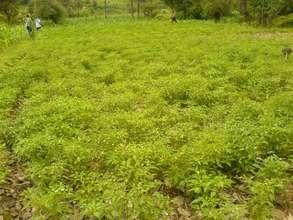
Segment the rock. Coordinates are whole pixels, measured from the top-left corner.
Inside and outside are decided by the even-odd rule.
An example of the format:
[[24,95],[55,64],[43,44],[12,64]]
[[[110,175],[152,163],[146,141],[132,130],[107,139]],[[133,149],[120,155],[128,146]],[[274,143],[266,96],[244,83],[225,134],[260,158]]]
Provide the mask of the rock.
[[10,200],[11,201],[7,202],[7,207],[11,209],[15,206],[14,201]]
[[16,175],[17,180],[20,182],[24,182],[25,181],[25,177],[22,175]]
[[32,217],[32,213],[30,212],[25,212],[24,214],[23,212],[22,218],[23,220],[27,220],[31,218]]
[[9,211],[11,212],[11,216],[15,217],[18,216],[18,211],[14,208],[13,208]]
[[178,212],[182,217],[187,218],[191,216],[191,214],[188,210],[181,208],[176,209],[178,210]]
[[181,196],[177,196],[175,199],[175,204],[179,207],[185,206],[184,205],[184,198]]
[[15,207],[17,210],[21,210],[22,208],[22,204],[21,206],[20,202],[17,202]]

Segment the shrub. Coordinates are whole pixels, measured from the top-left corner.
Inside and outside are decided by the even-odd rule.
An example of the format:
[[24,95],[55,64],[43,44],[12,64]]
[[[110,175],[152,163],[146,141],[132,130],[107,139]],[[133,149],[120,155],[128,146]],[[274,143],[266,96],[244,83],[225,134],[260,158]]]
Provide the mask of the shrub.
[[163,9],[159,11],[155,16],[156,19],[161,20],[168,20],[170,17],[170,12],[168,10],[164,9]]
[[42,0],[35,2],[37,0],[34,0],[31,5],[32,11],[33,9],[34,14],[45,19],[51,20],[53,22],[57,24],[63,22],[66,16],[66,11],[62,4],[57,0]]
[[277,0],[273,1],[269,0],[250,0],[249,3],[250,10],[252,15],[257,22],[259,24],[265,26],[269,25],[272,23],[273,19],[277,17],[280,11],[287,1],[281,0]]
[[203,7],[203,12],[206,18],[211,18],[217,21],[221,19],[221,17],[230,15],[231,9],[231,1],[229,0],[213,0],[211,1],[205,1],[203,4],[202,9]]
[[273,24],[278,27],[292,27],[293,25],[293,13],[285,16],[280,16],[274,19]]
[[253,219],[264,220],[270,218],[272,213],[271,212],[274,206],[274,203],[276,198],[276,194],[280,192],[285,189],[288,183],[287,176],[286,172],[289,167],[289,164],[279,159],[278,157],[272,156],[263,161],[259,170],[256,175],[256,180],[250,183],[250,188],[252,195],[251,199],[250,199],[248,204],[250,209],[250,214]]
[[231,1],[229,0],[214,0],[210,1],[206,0],[198,0],[194,1],[188,0],[183,2],[177,0],[173,1],[169,0],[165,0],[165,1],[171,8],[175,8],[178,12],[178,16],[184,18],[202,19],[203,18],[212,18],[216,20],[219,20],[222,16],[226,16],[230,14],[231,6]]
[[3,20],[10,24],[16,21],[14,20],[16,19],[19,12],[19,3],[15,1],[5,0],[4,1],[2,0],[0,3],[0,16],[2,13],[3,19]]

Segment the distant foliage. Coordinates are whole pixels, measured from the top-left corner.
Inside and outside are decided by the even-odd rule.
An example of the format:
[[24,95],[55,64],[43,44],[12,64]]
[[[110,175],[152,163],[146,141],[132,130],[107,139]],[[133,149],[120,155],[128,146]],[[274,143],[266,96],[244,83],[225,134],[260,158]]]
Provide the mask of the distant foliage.
[[31,10],[32,10],[34,15],[41,17],[41,18],[50,20],[55,23],[60,23],[64,20],[67,15],[66,9],[64,7],[58,0],[33,0],[31,3]]
[[232,0],[205,0],[202,4],[203,11],[206,18],[211,18],[215,20],[215,21],[219,21],[223,16],[228,16],[231,14],[232,4]]
[[19,4],[18,0],[1,0],[0,3],[0,15],[2,14],[3,17],[6,22],[10,24],[14,22],[19,12]]
[[258,23],[264,26],[266,26],[272,23],[272,20],[278,16],[282,10],[285,12],[287,11],[288,2],[292,2],[293,1],[283,0],[273,0],[275,1],[269,0],[250,0],[249,3],[249,9],[251,13],[251,14]]
[[178,12],[180,17],[185,18],[193,18],[200,19],[204,18],[206,19],[211,18],[217,20],[219,20],[222,16],[226,16],[230,14],[231,10],[231,0],[199,0],[191,1],[193,0],[182,1],[184,2],[177,0],[165,0],[166,4],[170,7],[176,9]]
[[[284,21],[284,16],[288,16],[293,13],[293,0],[112,0],[110,1],[98,0],[18,0],[14,1],[10,0],[2,0],[0,3],[0,19],[8,23],[13,23],[20,22],[29,4],[31,7],[31,11],[38,16],[43,16],[44,19],[48,19],[56,23],[60,23],[66,15],[70,17],[79,17],[102,16],[106,13],[108,17],[120,15],[135,17],[144,17],[164,19],[170,18],[171,11],[175,9],[178,19],[212,19],[217,22],[221,20],[237,22],[246,22],[266,26],[274,24],[281,27],[290,25],[290,16],[288,22]],[[162,14],[162,9],[169,11],[167,16]],[[222,17],[230,17],[224,19]],[[279,22],[278,17],[281,17]]]
[[274,19],[273,23],[275,26],[282,27],[293,27],[293,13],[290,14],[285,16],[281,16]]
[[254,21],[259,24],[265,26],[272,24],[273,19],[279,16],[286,15],[293,13],[293,1],[289,0],[250,0],[252,1],[244,0],[240,0],[238,2],[231,0],[187,0],[183,1],[179,0],[163,0],[168,6],[177,10],[179,17],[184,18],[207,19],[214,19],[217,21],[224,16],[229,16],[233,13],[230,12],[237,10],[243,17],[243,19],[238,19],[238,21],[244,20],[247,21]]
[[170,17],[170,13],[167,9],[163,9],[161,10],[156,14],[154,18],[160,20],[168,20]]

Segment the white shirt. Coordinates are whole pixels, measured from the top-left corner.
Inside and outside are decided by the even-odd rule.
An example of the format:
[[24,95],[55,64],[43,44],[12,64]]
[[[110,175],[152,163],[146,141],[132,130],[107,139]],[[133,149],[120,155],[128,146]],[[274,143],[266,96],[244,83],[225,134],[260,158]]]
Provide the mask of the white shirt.
[[38,17],[35,21],[36,28],[41,28],[42,26],[41,21]]

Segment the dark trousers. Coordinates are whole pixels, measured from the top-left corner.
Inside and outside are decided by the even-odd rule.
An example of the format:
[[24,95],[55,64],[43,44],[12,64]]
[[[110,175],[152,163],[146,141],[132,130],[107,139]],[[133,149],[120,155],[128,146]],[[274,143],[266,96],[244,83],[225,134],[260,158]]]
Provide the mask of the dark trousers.
[[30,33],[32,32],[32,27],[31,26],[27,26],[26,28],[29,34]]
[[177,21],[176,17],[172,17],[171,20],[172,22],[177,23]]

